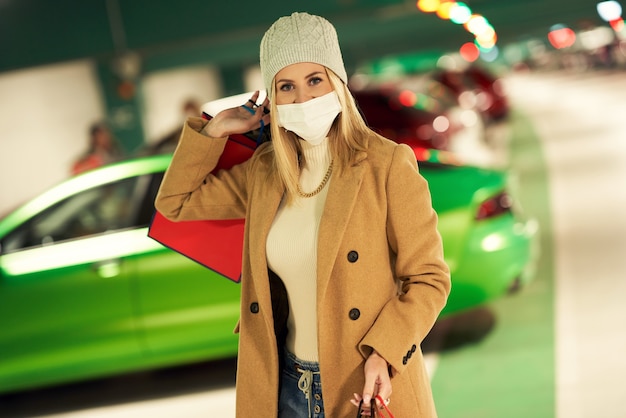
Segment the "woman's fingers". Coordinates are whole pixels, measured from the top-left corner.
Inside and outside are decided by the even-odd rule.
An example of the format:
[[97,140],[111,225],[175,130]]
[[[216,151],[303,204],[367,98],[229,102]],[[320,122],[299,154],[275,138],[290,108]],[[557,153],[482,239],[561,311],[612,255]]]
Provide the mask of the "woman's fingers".
[[362,416],[370,416],[371,414],[371,406],[369,403],[365,403],[361,404],[362,396],[354,392],[353,397],[350,401],[353,405],[357,407],[361,406],[361,411],[360,411]]
[[227,136],[233,134],[239,134],[258,129],[269,124],[270,120],[269,114],[265,114],[264,109],[269,106],[269,102],[267,98],[264,100],[262,105],[257,105],[256,101],[259,99],[259,92],[257,89],[246,102],[235,107],[223,110],[213,117],[205,131],[209,136],[220,137]]
[[[353,397],[350,401],[355,407],[361,406],[361,416],[371,416],[371,403],[367,403],[363,402],[361,405],[362,396],[354,392]],[[380,400],[381,399],[388,406],[390,402],[389,398],[382,398],[383,395],[377,394],[375,398],[376,408],[380,409],[384,408]]]
[[[355,394],[352,403],[358,406],[360,401],[363,400],[363,404],[369,408],[371,400],[379,397],[385,402],[392,392],[391,382],[388,369],[388,362],[375,351],[367,359],[364,366],[364,375],[365,381],[362,394]],[[383,406],[377,398],[376,405],[380,409]]]

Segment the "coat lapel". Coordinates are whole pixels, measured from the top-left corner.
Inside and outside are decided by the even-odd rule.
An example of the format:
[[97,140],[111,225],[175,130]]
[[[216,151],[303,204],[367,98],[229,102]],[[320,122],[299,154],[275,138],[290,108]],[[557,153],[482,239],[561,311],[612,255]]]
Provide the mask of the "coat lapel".
[[317,261],[318,301],[323,296],[331,276],[337,253],[357,198],[363,177],[364,169],[363,161],[367,156],[366,152],[360,152],[351,166],[347,168],[338,176],[332,178],[319,228]]
[[[283,195],[285,190],[275,184],[268,185],[267,182],[259,187],[255,187],[256,191],[252,199],[256,204],[247,220],[248,224],[248,230],[249,242],[243,244],[248,246],[250,265],[250,278],[254,277],[251,283],[245,284],[254,288],[263,312],[271,312],[271,297],[269,284],[268,271],[266,252],[266,242],[269,230],[275,217]],[[273,319],[270,314],[266,318],[269,327]],[[265,178],[265,173],[262,173],[258,178]]]

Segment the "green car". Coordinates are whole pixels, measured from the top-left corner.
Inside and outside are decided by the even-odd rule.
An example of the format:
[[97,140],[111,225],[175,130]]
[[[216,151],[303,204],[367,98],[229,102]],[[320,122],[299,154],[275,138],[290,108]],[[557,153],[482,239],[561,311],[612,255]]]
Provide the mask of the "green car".
[[[236,355],[238,338],[233,332],[239,313],[239,285],[163,246],[147,236],[154,209],[153,202],[163,175],[170,162],[171,155],[157,155],[130,160],[91,171],[63,182],[17,209],[0,221],[0,393],[125,372],[227,357]],[[431,188],[434,205],[439,214],[447,261],[452,270],[453,290],[443,315],[449,315],[490,301],[521,285],[531,277],[536,239],[532,221],[522,221],[512,208],[511,198],[505,192],[507,177],[501,172],[431,162],[437,155],[433,152],[419,165]]]

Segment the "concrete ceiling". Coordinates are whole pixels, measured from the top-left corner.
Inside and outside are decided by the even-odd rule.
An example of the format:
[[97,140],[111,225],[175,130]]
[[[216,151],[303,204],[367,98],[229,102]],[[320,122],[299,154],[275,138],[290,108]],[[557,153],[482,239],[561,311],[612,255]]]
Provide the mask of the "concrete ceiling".
[[[413,0],[271,0],[265,1],[247,0],[0,0],[0,72],[89,57],[106,60],[130,50],[140,57],[145,72],[174,66],[207,63],[223,66],[236,66],[256,63],[258,59],[258,44],[263,33],[276,18],[299,10],[326,16],[336,26],[348,69],[376,57],[414,51],[457,49],[462,43],[473,40],[471,36],[458,25],[418,11]],[[596,0],[465,0],[473,12],[484,15],[497,30],[500,45],[534,36],[544,37],[552,24],[561,23],[577,29],[589,23],[601,23],[596,12]]]

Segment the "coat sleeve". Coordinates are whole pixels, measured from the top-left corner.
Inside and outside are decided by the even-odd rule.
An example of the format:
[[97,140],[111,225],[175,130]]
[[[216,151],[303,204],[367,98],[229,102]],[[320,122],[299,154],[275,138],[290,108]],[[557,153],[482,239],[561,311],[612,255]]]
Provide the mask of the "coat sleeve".
[[214,174],[210,174],[217,165],[226,144],[227,138],[211,138],[200,133],[207,122],[199,118],[189,118],[184,125],[179,143],[161,184],[155,202],[156,209],[167,218],[173,221],[211,219],[235,219],[244,217],[247,198],[246,175],[247,162],[235,166],[227,170],[220,170]]
[[[388,206],[387,231],[388,242],[395,257],[394,274],[401,284],[401,292],[384,306],[372,327],[360,344],[361,352],[366,353],[374,349],[385,358],[395,371],[402,372],[432,327],[440,312],[445,305],[451,286],[448,265],[444,262],[442,240],[437,228],[437,216],[432,206],[431,197],[426,180],[419,174],[414,154],[408,146],[401,145],[396,148],[389,168],[387,182],[387,202]],[[404,332],[396,332],[401,328]]]

